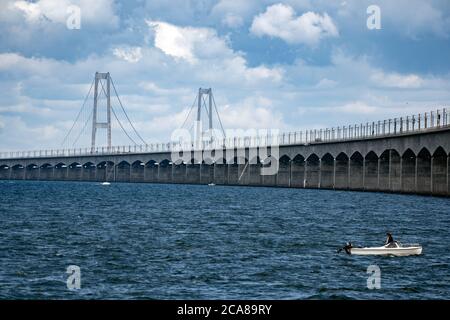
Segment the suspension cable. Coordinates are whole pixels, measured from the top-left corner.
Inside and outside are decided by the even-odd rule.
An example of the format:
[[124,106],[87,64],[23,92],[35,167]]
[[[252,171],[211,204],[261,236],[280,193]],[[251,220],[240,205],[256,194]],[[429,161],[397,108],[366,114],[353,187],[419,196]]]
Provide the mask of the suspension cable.
[[[133,145],[138,145],[130,136],[125,129],[119,119],[111,103],[111,109],[113,113],[113,114],[118,122],[121,128],[129,139],[135,144]],[[106,98],[107,96],[107,95],[104,87],[101,81],[100,82],[102,89],[102,90],[105,95]]]
[[113,81],[112,77],[110,77],[113,88],[115,92],[116,96],[123,111],[131,126],[136,134],[139,138],[144,144],[145,145],[147,145],[146,141],[143,139],[137,131],[133,124],[128,116],[128,115],[125,110],[118,94]]
[[198,97],[196,96],[192,105],[187,115],[187,116],[184,121],[181,127],[182,128],[184,127],[194,107]]
[[74,145],[78,142],[78,138],[79,139],[81,135],[84,131],[86,129],[87,125],[89,122],[93,114],[93,109],[90,113],[90,114],[85,123],[82,129],[73,143],[72,146],[76,146]]
[[121,128],[129,139],[135,144],[133,145],[138,145],[130,136],[124,128],[117,116],[116,112],[115,112],[113,107],[112,106],[111,104],[111,109]]
[[64,144],[71,133],[81,114],[85,106],[85,104],[87,100],[90,95],[93,85],[95,81],[95,77],[94,80],[92,82],[89,90],[88,93],[85,98],[81,108],[72,126],[69,131],[64,138],[61,144],[61,145],[65,145]]
[[211,91],[212,101],[213,99],[214,106],[219,122],[219,123],[221,127],[224,138],[226,138],[225,131],[223,127],[221,119],[219,114],[217,108],[214,96]]

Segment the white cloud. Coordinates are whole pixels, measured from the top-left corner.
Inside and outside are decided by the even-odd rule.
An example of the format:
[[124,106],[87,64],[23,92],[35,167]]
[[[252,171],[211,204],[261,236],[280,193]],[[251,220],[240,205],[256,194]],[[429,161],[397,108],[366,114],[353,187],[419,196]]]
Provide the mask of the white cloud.
[[248,0],[244,1],[228,0],[219,0],[214,6],[211,11],[211,16],[221,21],[222,24],[228,27],[233,28],[238,28],[244,25],[245,20],[252,17],[251,16],[257,9],[262,3],[258,0]]
[[338,83],[336,81],[325,78],[323,78],[317,83],[315,87],[321,89],[328,89],[336,87]]
[[233,14],[230,13],[226,15],[225,16],[222,20],[222,24],[228,27],[233,28],[237,28],[241,27],[244,23],[243,17]]
[[120,47],[116,48],[113,50],[113,54],[117,57],[122,59],[128,62],[135,63],[142,59],[142,52],[141,47],[129,47],[123,46],[125,47]]
[[355,101],[346,104],[342,106],[335,107],[335,111],[353,114],[371,114],[377,111],[378,108],[374,106],[368,105],[364,102],[360,101]]
[[417,75],[413,74],[402,75],[397,73],[390,73],[386,74],[386,73],[380,71],[373,74],[371,78],[374,83],[378,86],[383,87],[390,87],[407,89],[412,88],[420,88],[424,82],[422,78]]
[[228,104],[222,107],[221,118],[225,128],[252,129],[278,129],[287,127],[283,120],[282,114],[280,112],[274,111],[273,103],[269,98],[263,97],[249,97],[238,103],[232,104]]
[[232,54],[226,41],[218,36],[215,30],[207,28],[181,27],[164,22],[158,21],[152,21],[148,20],[147,23],[150,27],[154,29],[155,33],[154,45],[166,54],[176,58],[180,58],[188,61],[191,63],[196,63],[199,58],[221,57]]
[[328,37],[338,37],[338,30],[331,18],[325,13],[322,15],[310,11],[305,13],[300,16],[296,16],[294,9],[290,5],[285,5],[280,3],[267,7],[265,12],[260,14],[254,18],[250,30],[252,33],[258,36],[262,36],[266,35],[272,37],[278,37],[289,43],[303,43],[312,46],[316,45],[322,39]]

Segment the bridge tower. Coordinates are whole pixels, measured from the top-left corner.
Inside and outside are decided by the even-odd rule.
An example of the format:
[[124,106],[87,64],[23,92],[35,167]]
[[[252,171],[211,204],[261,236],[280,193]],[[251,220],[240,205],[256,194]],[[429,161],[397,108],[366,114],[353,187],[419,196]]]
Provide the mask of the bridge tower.
[[201,143],[204,135],[201,119],[201,114],[202,106],[205,101],[203,98],[204,95],[207,95],[208,103],[207,111],[208,115],[208,128],[210,135],[213,128],[212,116],[213,112],[212,88],[199,88],[197,100],[198,101],[197,110],[197,117],[195,125],[195,138],[197,143]]
[[[111,148],[111,111],[110,90],[111,80],[109,72],[105,73],[96,72],[95,75],[94,98],[93,115],[92,129],[91,148],[92,154],[95,150],[96,144],[96,137],[97,129],[107,129],[107,147],[109,151]],[[98,122],[97,117],[98,106],[99,88],[99,82],[101,86],[101,90],[106,94],[107,122]],[[103,85],[102,80],[106,81],[106,93]]]

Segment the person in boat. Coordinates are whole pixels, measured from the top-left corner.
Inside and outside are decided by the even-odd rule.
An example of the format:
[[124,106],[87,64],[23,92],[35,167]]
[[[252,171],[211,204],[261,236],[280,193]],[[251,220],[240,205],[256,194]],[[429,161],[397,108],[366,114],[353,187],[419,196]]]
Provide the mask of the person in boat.
[[338,249],[337,253],[340,253],[343,249],[347,254],[351,254],[350,249],[352,248],[352,244],[351,242],[347,242],[347,244],[343,247],[339,249]]
[[394,245],[396,241],[395,242],[391,233],[388,232],[386,233],[387,237],[386,242],[385,241],[385,246],[390,246]]

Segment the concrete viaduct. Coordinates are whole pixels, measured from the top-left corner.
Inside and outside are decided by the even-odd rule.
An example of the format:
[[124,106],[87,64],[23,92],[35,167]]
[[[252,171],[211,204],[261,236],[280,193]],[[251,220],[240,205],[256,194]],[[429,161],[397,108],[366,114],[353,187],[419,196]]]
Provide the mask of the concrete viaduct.
[[[78,181],[204,184],[285,187],[394,192],[444,196],[450,196],[449,166],[450,152],[450,127],[446,116],[446,121],[432,127],[416,129],[412,124],[412,131],[396,127],[394,134],[386,129],[386,122],[351,127],[341,128],[340,139],[335,136],[340,131],[309,131],[309,140],[298,143],[297,138],[290,142],[280,144],[278,156],[271,155],[263,159],[258,146],[233,148],[234,155],[231,159],[217,158],[211,163],[191,161],[177,163],[171,161],[171,152],[162,150],[150,151],[141,148],[131,147],[107,152],[54,154],[30,152],[18,156],[13,153],[5,154],[0,157],[0,179],[13,180],[53,180]],[[278,172],[273,175],[261,175],[261,168],[267,166],[267,160],[278,162]],[[241,162],[237,158],[239,154],[244,155]],[[249,159],[250,153],[255,158]]]

